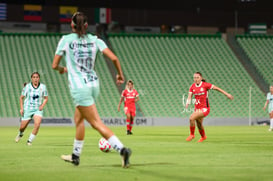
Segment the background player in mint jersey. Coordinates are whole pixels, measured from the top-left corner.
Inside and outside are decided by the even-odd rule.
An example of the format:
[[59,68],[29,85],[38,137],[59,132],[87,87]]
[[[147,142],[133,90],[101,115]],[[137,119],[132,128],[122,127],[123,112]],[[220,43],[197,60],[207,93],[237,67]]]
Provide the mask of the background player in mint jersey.
[[131,135],[132,133],[132,129],[134,122],[134,118],[136,114],[136,108],[135,103],[139,100],[139,96],[138,92],[134,89],[134,85],[132,80],[128,80],[126,84],[126,89],[122,92],[120,100],[118,107],[118,112],[120,111],[120,107],[122,102],[124,101],[124,112],[126,115],[127,133],[127,135]]
[[263,108],[265,110],[268,105],[268,111],[270,119],[270,126],[269,131],[272,131],[273,127],[273,86],[270,86],[270,92],[267,93],[267,98],[265,104]]
[[23,136],[24,131],[32,118],[34,121],[34,127],[27,141],[28,146],[29,144],[30,146],[38,133],[42,119],[43,115],[43,109],[46,104],[48,100],[48,94],[47,89],[45,84],[40,83],[40,76],[38,72],[35,72],[31,74],[31,82],[27,84],[25,84],[20,97],[20,113],[22,117],[21,118],[21,124],[19,129],[19,133],[15,139],[15,142],[19,142],[19,141]]
[[195,97],[195,110],[190,117],[190,134],[186,141],[190,141],[195,138],[195,120],[201,136],[201,137],[198,142],[203,142],[208,137],[206,137],[204,128],[203,123],[203,119],[209,114],[210,110],[210,108],[208,98],[208,91],[211,89],[216,90],[227,96],[227,98],[231,99],[232,101],[233,97],[233,96],[216,86],[206,82],[203,78],[201,73],[199,72],[195,72],[193,78],[194,78],[194,82],[191,86],[189,90],[188,98],[187,100],[186,107],[187,109],[191,101],[193,94]]
[[[70,91],[75,105],[74,121],[76,126],[76,132],[73,149],[71,155],[62,155],[61,158],[66,161],[73,163],[75,165],[79,165],[80,161],[80,157],[84,143],[85,129],[84,120],[87,120],[93,128],[97,130],[111,145],[115,150],[119,152],[122,158],[122,166],[125,168],[129,166],[129,158],[131,154],[131,150],[125,147],[118,138],[101,120],[96,107],[95,102],[99,94],[99,80],[94,69],[97,52],[100,51],[113,62],[117,70],[116,83],[120,84],[124,82],[124,77],[119,60],[116,56],[101,39],[86,32],[88,25],[87,17],[81,12],[77,12],[72,17],[71,25],[73,33],[63,36],[60,40],[58,44],[54,59],[53,58],[52,68],[58,71],[62,74],[66,72],[68,73]],[[66,63],[66,67],[60,66],[59,64],[62,58],[64,56]]]

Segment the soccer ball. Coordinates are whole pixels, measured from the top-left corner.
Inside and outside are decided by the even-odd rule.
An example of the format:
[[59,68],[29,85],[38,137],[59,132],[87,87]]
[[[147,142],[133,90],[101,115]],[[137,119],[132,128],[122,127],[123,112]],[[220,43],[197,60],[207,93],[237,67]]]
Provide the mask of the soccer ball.
[[98,143],[99,149],[103,152],[107,152],[111,151],[111,146],[109,142],[104,138],[102,137],[99,141],[99,145]]

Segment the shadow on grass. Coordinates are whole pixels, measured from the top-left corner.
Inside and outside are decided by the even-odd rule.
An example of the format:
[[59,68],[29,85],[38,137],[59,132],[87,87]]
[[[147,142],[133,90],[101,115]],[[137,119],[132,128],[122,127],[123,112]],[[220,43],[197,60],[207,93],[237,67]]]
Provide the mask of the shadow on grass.
[[[149,169],[148,171],[146,167],[155,166],[174,167],[179,164],[167,162],[151,162],[149,163],[137,163],[131,164],[129,168],[128,169],[136,170],[140,171],[141,175],[135,176],[139,178],[134,178],[136,179],[143,180],[147,180],[148,178],[153,180],[155,179],[159,181],[164,180],[180,181],[183,180],[200,180],[200,178],[195,176],[195,175],[190,176],[186,175],[185,176],[183,172],[175,173],[162,171],[162,169],[160,172],[160,169],[156,171]],[[97,168],[116,167],[120,168],[122,166],[119,164],[113,164],[109,165],[92,165],[87,167]],[[204,181],[208,179],[203,179]]]
[[[159,162],[155,162],[153,163],[135,163],[130,165],[130,168],[139,167],[141,166],[142,167],[156,165],[175,165],[175,163]],[[98,165],[90,165],[87,167],[121,167],[121,164],[113,164],[109,165],[105,164],[102,165],[102,164]]]

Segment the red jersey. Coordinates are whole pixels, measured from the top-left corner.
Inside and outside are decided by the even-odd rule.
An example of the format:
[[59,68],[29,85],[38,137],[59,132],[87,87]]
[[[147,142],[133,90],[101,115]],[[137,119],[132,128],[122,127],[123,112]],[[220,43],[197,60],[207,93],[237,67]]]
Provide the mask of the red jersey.
[[209,108],[208,95],[208,90],[213,88],[213,85],[209,83],[201,81],[201,83],[197,86],[194,82],[191,86],[189,90],[189,92],[193,93],[193,94],[195,97],[195,108],[198,109],[205,108]]
[[121,96],[125,98],[124,101],[124,105],[125,107],[129,107],[134,108],[135,106],[135,98],[139,96],[138,92],[135,89],[131,90],[126,89],[123,91]]

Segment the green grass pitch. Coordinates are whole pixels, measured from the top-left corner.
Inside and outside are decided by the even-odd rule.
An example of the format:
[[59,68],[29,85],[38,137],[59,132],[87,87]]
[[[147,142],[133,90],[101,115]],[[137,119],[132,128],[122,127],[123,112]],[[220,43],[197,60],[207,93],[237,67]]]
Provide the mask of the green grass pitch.
[[205,126],[207,136],[207,140],[202,143],[197,143],[200,136],[196,129],[196,138],[191,142],[185,141],[190,129],[186,126],[168,127],[140,127],[134,126],[133,131],[134,135],[127,136],[125,133],[125,127],[110,127],[125,145],[131,148],[133,152],[131,159],[131,167],[127,169],[121,168],[121,160],[119,154],[114,151],[107,153],[101,152],[98,148],[98,142],[100,135],[88,125],[86,128],[86,133],[84,146],[79,167],[77,167],[65,162],[60,159],[61,154],[71,154],[75,130],[75,127],[52,127],[42,125],[39,133],[34,141],[32,146],[27,146],[26,141],[32,129],[31,124],[25,132],[25,135],[19,143],[15,143],[14,139],[18,131],[18,127],[0,127],[0,180],[5,181],[9,180],[20,181],[66,180],[121,181],[159,181],[204,180],[208,181],[231,180],[273,180],[273,132],[269,132],[267,126]]

